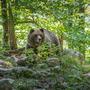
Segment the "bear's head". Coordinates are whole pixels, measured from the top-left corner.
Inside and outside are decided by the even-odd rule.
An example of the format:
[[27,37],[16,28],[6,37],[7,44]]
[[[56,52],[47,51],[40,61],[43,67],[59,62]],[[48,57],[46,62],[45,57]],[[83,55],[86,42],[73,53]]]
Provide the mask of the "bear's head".
[[30,30],[28,37],[28,42],[31,46],[31,47],[35,48],[41,45],[44,40],[44,36],[45,38],[44,33],[44,29],[40,29],[36,30],[32,29],[33,30]]

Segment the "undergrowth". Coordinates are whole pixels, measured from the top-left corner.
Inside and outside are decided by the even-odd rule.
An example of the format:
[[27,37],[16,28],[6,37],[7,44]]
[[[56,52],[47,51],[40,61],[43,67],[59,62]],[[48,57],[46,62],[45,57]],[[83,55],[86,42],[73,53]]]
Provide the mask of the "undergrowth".
[[68,55],[62,55],[61,52],[57,53],[58,48],[54,46],[51,47],[53,48],[48,48],[48,46],[42,46],[38,48],[38,54],[35,54],[31,49],[26,51],[25,54],[26,52],[27,60],[27,64],[28,68],[30,68],[33,72],[29,78],[28,79],[26,78],[19,78],[14,84],[14,88],[16,88],[16,90],[89,90],[90,88],[90,80],[82,74],[84,73],[82,65],[79,63],[80,61],[75,59],[72,57]]

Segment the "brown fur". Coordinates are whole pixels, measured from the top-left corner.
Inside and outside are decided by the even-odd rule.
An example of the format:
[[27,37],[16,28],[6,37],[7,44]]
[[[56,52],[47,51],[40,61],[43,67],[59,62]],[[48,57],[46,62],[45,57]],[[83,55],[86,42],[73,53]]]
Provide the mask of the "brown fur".
[[49,43],[50,45],[52,43],[58,46],[59,45],[59,41],[57,37],[51,32],[47,30],[43,29],[40,29],[36,30],[31,30],[28,35],[27,46],[27,48],[36,48],[41,45],[44,41]]

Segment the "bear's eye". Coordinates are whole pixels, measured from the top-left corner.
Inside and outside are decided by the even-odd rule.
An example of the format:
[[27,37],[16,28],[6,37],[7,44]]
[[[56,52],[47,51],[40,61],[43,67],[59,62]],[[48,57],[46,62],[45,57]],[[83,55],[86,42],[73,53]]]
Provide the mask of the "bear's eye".
[[35,37],[37,37],[37,34],[35,34]]
[[42,35],[38,35],[41,37],[42,37]]

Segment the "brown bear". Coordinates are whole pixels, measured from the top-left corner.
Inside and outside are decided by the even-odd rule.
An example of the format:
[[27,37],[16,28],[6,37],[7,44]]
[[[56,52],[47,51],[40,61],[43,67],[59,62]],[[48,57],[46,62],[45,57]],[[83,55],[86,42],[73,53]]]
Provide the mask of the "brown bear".
[[60,45],[59,40],[55,35],[55,34],[47,30],[43,29],[39,29],[35,30],[34,29],[30,30],[30,31],[28,35],[27,46],[25,47],[30,48],[36,48],[40,46],[43,42],[46,42],[50,44],[48,45],[55,44],[57,46],[59,46]]

